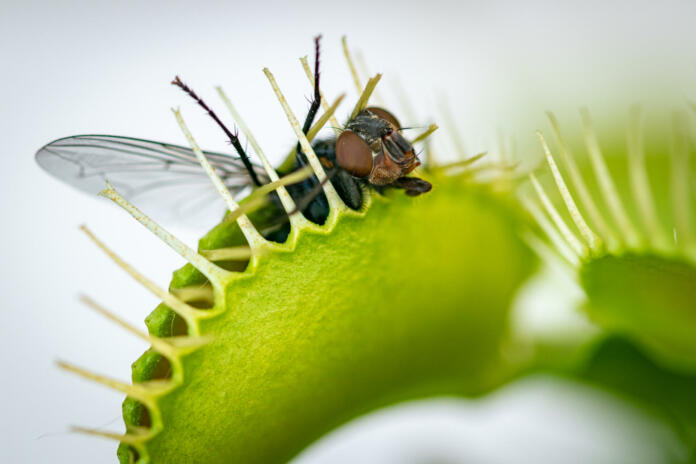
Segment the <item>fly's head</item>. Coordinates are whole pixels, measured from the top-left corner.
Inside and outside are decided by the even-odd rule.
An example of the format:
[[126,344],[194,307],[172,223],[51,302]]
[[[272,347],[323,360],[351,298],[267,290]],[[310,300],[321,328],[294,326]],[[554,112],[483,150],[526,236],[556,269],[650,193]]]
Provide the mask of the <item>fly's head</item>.
[[[411,143],[403,137],[399,129],[400,125],[398,121],[390,112],[378,107],[371,107],[362,111],[346,125],[346,129],[338,138],[336,145],[336,154],[339,165],[353,176],[366,179],[371,184],[377,186],[384,186],[393,184],[408,174],[420,164]],[[418,192],[423,193],[429,189]]]

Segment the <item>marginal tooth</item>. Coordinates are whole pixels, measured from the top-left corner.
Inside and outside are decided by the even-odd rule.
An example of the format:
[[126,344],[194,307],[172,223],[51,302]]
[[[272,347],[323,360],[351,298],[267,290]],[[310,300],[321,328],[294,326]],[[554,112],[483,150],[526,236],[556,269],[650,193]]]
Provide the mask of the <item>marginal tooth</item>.
[[199,253],[208,259],[214,262],[217,261],[229,260],[238,261],[249,259],[252,255],[251,250],[248,246],[241,246],[237,247],[231,247],[207,250],[199,250]]
[[561,234],[571,247],[576,254],[580,256],[587,256],[587,247],[581,243],[568,227],[556,209],[533,173],[530,173],[529,177],[536,192],[540,200],[546,211]]
[[468,177],[473,177],[476,175],[492,171],[497,171],[497,176],[499,176],[506,181],[527,176],[525,174],[515,175],[514,171],[518,168],[519,163],[511,164],[494,163],[490,162],[486,163],[481,163],[468,169],[466,169],[456,175]]
[[294,131],[307,158],[319,181],[324,184],[323,189],[329,204],[331,210],[336,212],[344,210],[347,208],[338,195],[330,182],[326,182],[326,174],[310,143],[303,132],[294,114],[289,106],[274,77],[268,68],[264,68],[264,72],[268,79],[285,113],[290,124]]
[[312,141],[324,126],[333,116],[337,108],[345,97],[345,94],[340,94],[336,99],[333,104],[329,107],[324,112],[311,127],[306,135],[308,140]]
[[646,169],[645,158],[642,136],[642,111],[640,106],[636,105],[631,109],[629,126],[627,132],[629,175],[635,203],[641,215],[642,222],[646,229],[648,238],[658,250],[665,250],[669,248],[669,240],[665,231],[659,223]]
[[[259,158],[271,182],[278,181],[279,177],[276,171],[272,166],[253,134],[243,119],[221,87],[217,87],[218,93],[231,113],[233,118],[244,134]],[[277,192],[284,210],[288,214],[295,210],[295,204],[285,187],[281,185],[277,188]],[[296,228],[300,228],[304,227],[307,220],[301,215],[292,215],[290,218],[291,225]]]
[[[359,75],[368,76],[372,74],[368,71],[368,67],[366,63],[364,56],[359,49],[355,53],[355,59],[360,69]],[[373,91],[373,99],[378,105],[383,106],[384,99],[381,96],[378,90]]]
[[[240,207],[232,196],[222,180],[207,159],[199,147],[185,123],[179,111],[174,109],[172,110],[181,129],[204,170],[225,202],[230,212],[234,211]],[[236,220],[254,254],[260,254],[263,250],[272,246],[261,235],[250,221],[246,215],[242,214]]]
[[560,128],[557,119],[552,112],[548,111],[546,113],[550,121],[556,142],[560,148],[561,156],[564,164],[570,175],[571,181],[590,220],[597,229],[601,238],[603,238],[607,243],[608,248],[612,251],[616,251],[619,245],[619,241],[615,233],[607,223],[597,207],[576,164],[574,157],[562,136],[561,137]]
[[170,359],[174,359],[177,355],[176,349],[172,344],[168,343],[166,339],[155,337],[139,330],[130,324],[126,322],[97,303],[86,295],[81,295],[80,300],[81,302],[104,316],[113,322],[140,338],[147,342],[149,342],[156,351]]
[[579,262],[576,257],[575,261],[568,261],[567,257],[556,253],[549,245],[530,230],[520,232],[520,236],[522,239],[544,262],[549,264],[558,263],[565,266],[560,269],[567,271],[567,266],[569,266],[573,269],[578,269],[579,265]]
[[[454,116],[447,100],[447,98],[441,97],[439,106],[440,112],[444,120],[446,128],[450,136],[451,142],[458,157],[462,157],[467,155],[467,150],[459,130],[459,126],[455,120]],[[399,99],[408,110],[407,113],[413,114],[413,106],[408,101],[405,91],[399,80],[397,83],[397,89],[400,97]],[[435,164],[435,160],[433,158],[430,162],[433,169],[438,169],[439,166]]]
[[564,180],[558,168],[547,144],[541,132],[536,131],[542,145],[546,158],[548,164],[558,189],[572,219],[579,231],[591,250],[598,251],[601,247],[602,241],[589,227],[578,209],[572,196],[566,185]]
[[392,78],[393,87],[398,97],[397,99],[401,104],[403,113],[412,123],[418,120],[417,115],[408,93],[404,88],[402,82],[397,75]]
[[[266,195],[281,186],[297,183],[310,177],[314,174],[311,167],[304,167],[285,176],[275,181],[263,185],[257,188],[245,199],[244,203],[231,212],[226,216],[225,221],[233,221],[238,219],[248,212],[254,210],[268,202]],[[255,251],[252,248],[252,256]],[[292,213],[290,217],[295,216]]]
[[348,66],[355,85],[357,93],[360,94],[363,88],[360,81],[356,68],[354,64],[347,44],[347,39],[344,35],[341,40],[342,40],[342,46],[345,58]]
[[499,128],[497,131],[497,140],[499,156],[502,163],[507,163],[510,159],[509,154],[507,150],[507,145],[505,139],[505,135],[503,129]]
[[[197,335],[198,327],[197,320],[207,315],[205,311],[199,310],[188,305],[170,293],[158,286],[122,259],[93,234],[84,224],[79,228],[108,256],[122,269],[125,271],[138,282],[162,300],[166,305],[183,318],[186,322],[193,335]],[[204,261],[214,267],[214,265],[197,254]]]
[[628,215],[624,208],[599,146],[598,141],[593,129],[589,111],[583,107],[580,111],[585,134],[585,138],[591,161],[596,177],[608,206],[619,228],[620,233],[626,240],[626,244],[634,248],[638,248],[640,244],[641,240]]
[[381,79],[382,75],[378,73],[374,77],[369,79],[357,102],[349,119],[351,120],[355,118],[359,112],[366,108],[370,97],[376,86]]
[[176,348],[180,354],[186,354],[194,351],[201,347],[210,343],[213,341],[213,337],[208,335],[200,336],[195,337],[187,336],[181,336],[169,337],[164,340]]
[[483,152],[468,158],[450,163],[438,166],[434,169],[437,171],[444,171],[459,168],[463,168],[467,167],[475,162],[479,160],[488,154],[488,152]]
[[425,131],[410,141],[411,145],[416,143],[424,140],[428,137],[440,127],[435,124],[431,124],[426,131]]
[[536,203],[526,196],[521,198],[522,202],[540,227],[549,238],[563,258],[570,264],[575,267],[579,267],[579,256],[568,246],[567,242],[563,240],[557,229],[553,227],[553,226],[546,216]]
[[121,434],[110,432],[87,428],[76,426],[72,426],[70,431],[92,436],[96,436],[113,440],[130,445],[138,445],[144,443],[152,437],[152,433],[135,434],[133,433]]
[[139,401],[152,410],[156,409],[155,398],[164,394],[170,390],[172,386],[170,381],[151,381],[133,384],[126,383],[98,374],[92,372],[63,361],[57,361],[58,367],[81,377],[125,394]]
[[510,164],[504,164],[499,162],[495,162],[480,163],[470,167],[472,164],[486,156],[489,152],[481,152],[471,157],[461,160],[449,163],[443,164],[430,168],[430,172],[437,174],[443,174],[448,176],[463,177],[469,177],[489,171],[498,171],[500,176],[504,176],[507,179],[526,177],[526,172],[524,175],[514,176],[513,173],[517,168],[520,163]]
[[682,115],[674,114],[674,126],[673,141],[671,145],[671,187],[672,201],[675,218],[675,237],[678,237],[678,245],[691,259],[696,259],[696,239],[692,223],[692,195],[691,190],[689,150],[685,124]]
[[[300,58],[300,60],[304,68],[307,77],[312,87],[314,87],[314,75],[307,60],[307,56]],[[331,114],[329,118],[335,133],[338,135],[340,135],[343,126],[339,123],[337,119]],[[320,88],[321,105],[324,110],[325,114],[329,112],[330,108],[328,102],[325,97],[321,89]]]
[[[326,123],[333,115],[338,106],[341,102],[345,96],[345,94],[341,94],[327,110],[319,117],[315,123],[309,130],[306,135],[307,139],[311,142],[316,136]],[[294,162],[296,154],[296,149],[294,146],[288,153],[285,158],[287,160],[291,160]]]
[[213,287],[207,284],[195,285],[179,288],[169,288],[171,293],[185,303],[196,301],[204,303],[206,307],[213,307],[215,295]]
[[110,199],[120,206],[139,222],[169,246],[202,273],[215,285],[221,287],[222,283],[231,273],[213,264],[198,254],[179,239],[167,231],[138,209],[124,198],[107,182],[107,188],[100,193],[100,195]]
[[520,159],[518,151],[517,140],[516,136],[511,134],[510,139],[510,151],[511,159],[515,160],[519,160]]

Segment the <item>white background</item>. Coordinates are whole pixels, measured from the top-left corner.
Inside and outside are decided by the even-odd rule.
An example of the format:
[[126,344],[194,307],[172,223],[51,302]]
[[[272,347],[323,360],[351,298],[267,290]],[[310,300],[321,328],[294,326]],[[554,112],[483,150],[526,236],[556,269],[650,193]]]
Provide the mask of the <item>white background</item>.
[[[432,0],[420,3],[356,1],[338,3],[280,2],[3,2],[0,8],[1,101],[0,105],[1,319],[0,332],[1,397],[0,454],[4,462],[114,462],[114,443],[67,433],[68,423],[120,431],[120,396],[58,371],[53,362],[60,357],[125,380],[130,376],[130,364],[147,347],[77,303],[75,295],[84,291],[138,327],[158,301],[123,274],[76,229],[84,222],[136,267],[164,287],[181,260],[118,209],[100,199],[88,197],[49,177],[34,164],[33,155],[41,145],[57,137],[81,133],[108,133],[185,143],[168,108],[179,105],[200,143],[206,148],[227,149],[221,133],[168,81],[178,73],[224,114],[212,86],[223,85],[268,153],[278,158],[293,142],[292,134],[260,69],[270,66],[296,113],[303,116],[311,92],[296,58],[312,52],[312,36],[323,32],[323,84],[328,97],[347,90],[349,103],[356,98],[340,49],[340,36],[347,33],[351,46],[362,51],[372,72],[386,72],[379,90],[387,105],[401,111],[394,85],[397,75],[420,119],[404,123],[422,125],[441,114],[441,100],[448,98],[470,153],[491,148],[498,129],[516,137],[525,160],[538,155],[532,129],[545,128],[542,109],[571,115],[580,104],[588,104],[601,122],[634,100],[673,102],[696,92],[696,42],[693,31],[696,8],[693,2],[452,2]],[[671,448],[673,436],[634,411],[606,415],[626,407],[615,403],[609,410],[594,392],[541,380],[526,383],[476,406],[465,403],[411,407],[357,422],[301,457],[301,462],[407,462],[405,451],[413,462],[533,462],[571,454],[579,461],[613,462],[630,454],[632,462],[659,462],[659,456],[630,444],[636,440],[652,451]],[[440,154],[454,156],[444,130],[436,143]],[[193,245],[199,232],[173,226],[172,230]],[[600,423],[616,431],[612,434],[601,433]]]

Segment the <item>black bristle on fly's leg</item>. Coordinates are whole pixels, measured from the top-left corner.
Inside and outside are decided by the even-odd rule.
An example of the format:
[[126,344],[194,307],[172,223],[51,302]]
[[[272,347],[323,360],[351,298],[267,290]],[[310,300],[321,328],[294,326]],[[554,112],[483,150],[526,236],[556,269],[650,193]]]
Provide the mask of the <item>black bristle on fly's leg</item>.
[[[301,210],[307,219],[317,224],[324,224],[329,213],[329,206],[326,197],[321,189],[315,189],[319,182],[317,178],[314,176],[296,184],[287,186],[287,190],[297,204],[302,204],[307,203],[307,206]],[[321,34],[314,39],[315,43],[314,93],[311,105],[303,124],[303,133],[306,135],[309,131],[315,118],[321,103],[320,84],[320,46]],[[308,165],[308,161],[304,152],[302,150],[299,142],[296,147],[296,154],[295,161],[292,171],[303,168]],[[308,202],[307,197],[310,193],[315,196]]]
[[[324,224],[329,213],[329,205],[316,176],[299,183],[287,187],[288,191],[298,205],[306,205],[301,211],[309,221],[319,224]],[[352,209],[359,209],[362,204],[362,191],[358,181],[340,168],[332,174],[330,181],[343,201]],[[314,94],[312,102],[303,125],[303,132],[307,135],[313,123],[321,103],[320,82],[320,35],[315,40]],[[328,175],[331,170],[338,166],[335,153],[335,139],[330,140],[320,140],[313,143],[312,147]],[[295,163],[292,170],[300,169],[308,164],[306,156],[298,142],[296,149]]]
[[239,142],[238,136],[230,131],[218,117],[214,111],[187,85],[180,80],[179,76],[175,76],[175,79],[170,83],[182,89],[186,93],[201,106],[218,125],[228,137],[230,142],[236,150],[249,174],[250,177],[255,186],[258,187],[262,185],[256,173],[248,156]]

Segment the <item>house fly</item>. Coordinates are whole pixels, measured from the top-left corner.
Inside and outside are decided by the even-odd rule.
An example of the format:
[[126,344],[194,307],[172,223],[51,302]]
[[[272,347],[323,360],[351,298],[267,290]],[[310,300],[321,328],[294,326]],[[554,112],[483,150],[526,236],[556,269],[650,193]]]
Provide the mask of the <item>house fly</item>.
[[[182,214],[186,206],[192,211],[197,211],[210,202],[212,189],[192,150],[183,146],[134,138],[105,135],[77,135],[56,140],[42,147],[36,154],[36,162],[52,175],[83,191],[96,193],[103,189],[106,180],[128,197],[149,208]],[[431,190],[431,183],[415,177],[407,177],[420,163],[412,145],[402,136],[400,124],[394,115],[383,108],[367,107],[346,123],[337,138],[314,141],[312,145],[330,181],[343,201],[352,209],[359,209],[362,204],[364,190],[370,188],[380,192],[390,188],[403,189],[407,195],[416,196]],[[250,161],[236,134],[228,129],[209,106],[177,76],[172,82],[197,102],[225,133],[238,156],[208,151],[204,153],[231,193],[237,195],[249,188],[259,187],[269,181],[262,167]],[[329,205],[322,191],[322,185],[314,176],[286,187],[298,207],[291,214],[301,212],[311,221],[322,225],[329,213]],[[287,234],[286,214],[275,193],[270,195],[275,211],[268,222],[267,237],[281,241]],[[319,36],[315,40],[314,97],[302,128],[305,134],[309,131],[320,105],[319,78]],[[309,164],[298,143],[294,163],[278,175],[284,176]]]

